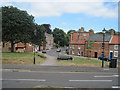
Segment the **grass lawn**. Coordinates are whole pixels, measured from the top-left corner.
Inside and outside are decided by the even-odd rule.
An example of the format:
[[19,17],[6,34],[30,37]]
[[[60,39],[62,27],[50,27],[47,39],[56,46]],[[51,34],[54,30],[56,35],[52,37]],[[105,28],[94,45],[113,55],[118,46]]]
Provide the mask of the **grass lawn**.
[[[33,65],[34,57],[34,53],[13,53],[9,52],[11,53],[2,53],[2,64],[18,64],[29,65]],[[38,56],[38,53],[36,53],[35,56],[36,65],[38,65],[45,61],[45,58],[42,58]],[[43,55],[45,54],[40,53],[39,54],[44,56],[46,57],[48,56]]]
[[[67,66],[78,66],[85,67],[83,66],[88,67],[101,67],[102,63],[102,60],[94,59],[89,59],[88,61],[88,58],[82,58],[74,57],[74,60],[73,61],[69,60],[61,60],[57,62],[58,65]],[[104,61],[104,67],[109,67],[109,62]]]

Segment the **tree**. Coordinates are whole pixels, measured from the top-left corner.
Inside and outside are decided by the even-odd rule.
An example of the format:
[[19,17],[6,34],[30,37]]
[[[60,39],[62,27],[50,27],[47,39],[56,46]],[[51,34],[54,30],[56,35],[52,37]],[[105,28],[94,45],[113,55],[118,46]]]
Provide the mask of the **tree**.
[[4,6],[6,7],[2,7],[2,39],[3,43],[5,41],[9,42],[7,41],[11,42],[11,52],[14,52],[14,48],[13,48],[15,43],[22,42],[26,42],[24,43],[31,41],[32,37],[32,35],[34,32],[35,27],[34,24],[35,26],[34,21],[34,17],[30,15],[25,11],[20,10],[15,7],[11,6]]
[[46,33],[51,34],[52,32],[51,28],[50,30],[51,25],[49,24],[42,24],[45,28],[46,29]]
[[87,51],[88,59],[89,61],[89,58],[91,51],[93,47],[94,41],[87,41],[87,46],[86,44]]
[[58,45],[62,46],[66,45],[66,40],[65,33],[62,29],[56,28],[53,30],[54,43],[58,44]]
[[36,24],[36,31],[37,29],[36,35],[34,35],[35,38],[33,43],[37,45],[39,45],[39,52],[40,50],[40,46],[45,45],[46,45],[46,41],[45,32],[46,30],[44,26],[42,25],[40,25]]

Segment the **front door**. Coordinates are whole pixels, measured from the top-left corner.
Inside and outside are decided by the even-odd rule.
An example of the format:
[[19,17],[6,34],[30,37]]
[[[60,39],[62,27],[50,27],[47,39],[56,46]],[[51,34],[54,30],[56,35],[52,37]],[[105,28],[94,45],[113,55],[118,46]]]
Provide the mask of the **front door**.
[[95,58],[97,58],[97,52],[95,52]]
[[70,50],[70,55],[72,55],[72,50]]
[[114,57],[113,56],[113,52],[110,52],[110,58]]

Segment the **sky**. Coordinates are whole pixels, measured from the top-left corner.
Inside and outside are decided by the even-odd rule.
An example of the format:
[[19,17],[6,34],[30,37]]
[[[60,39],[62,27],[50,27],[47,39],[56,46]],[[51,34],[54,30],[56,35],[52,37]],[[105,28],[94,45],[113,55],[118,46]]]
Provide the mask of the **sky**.
[[62,29],[66,32],[68,32],[70,30],[77,30],[81,28],[82,27],[84,27],[85,31],[88,31],[93,28],[94,32],[100,32],[105,28],[107,29],[105,30],[113,29],[117,31],[118,31],[118,1],[120,0],[16,0],[5,0],[1,1],[0,2],[0,6],[8,6],[12,5],[12,6],[16,7],[21,10],[26,10],[28,13],[29,14],[34,16],[35,22],[36,23],[40,25],[43,24],[49,24],[51,25],[51,29],[58,28]]

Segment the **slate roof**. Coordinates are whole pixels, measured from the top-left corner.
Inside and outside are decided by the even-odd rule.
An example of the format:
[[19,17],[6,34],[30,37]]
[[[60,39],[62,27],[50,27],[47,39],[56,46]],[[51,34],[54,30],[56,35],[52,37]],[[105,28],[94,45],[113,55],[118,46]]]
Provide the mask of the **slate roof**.
[[[93,35],[89,36],[87,40],[85,41],[103,41],[103,34],[91,34]],[[109,34],[105,34],[105,41],[110,41],[110,40],[112,36]]]

